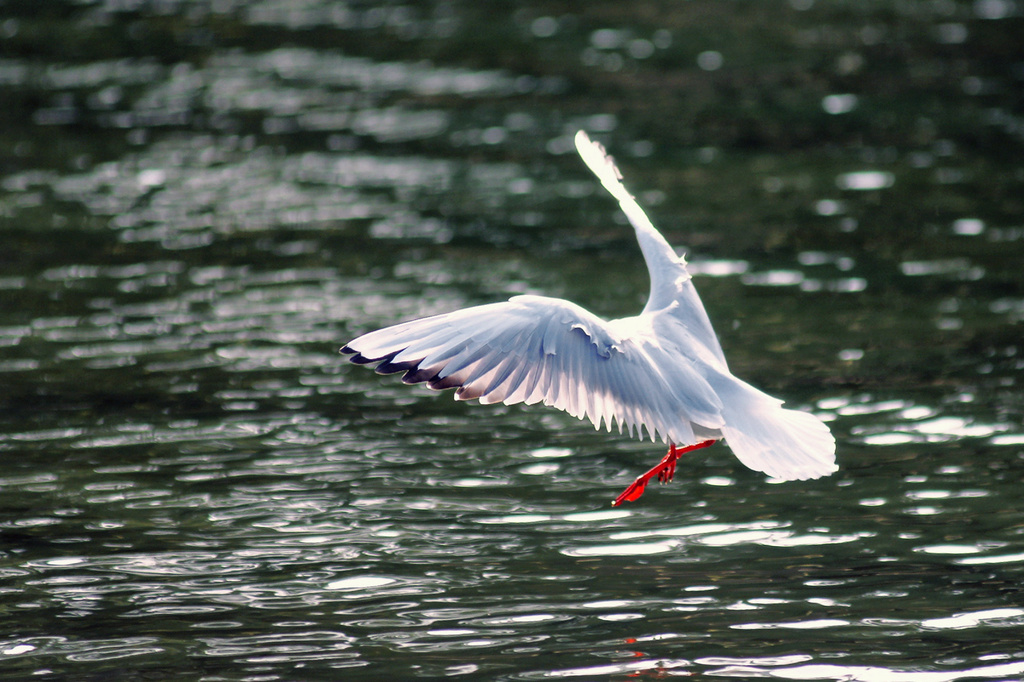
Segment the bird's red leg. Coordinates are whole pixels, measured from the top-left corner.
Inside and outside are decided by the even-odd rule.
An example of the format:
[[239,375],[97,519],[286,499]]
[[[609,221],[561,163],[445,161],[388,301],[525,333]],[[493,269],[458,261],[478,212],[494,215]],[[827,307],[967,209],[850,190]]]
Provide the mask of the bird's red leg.
[[705,440],[693,445],[678,449],[675,444],[670,444],[670,449],[658,464],[637,478],[612,502],[612,506],[617,506],[626,501],[635,501],[643,495],[648,481],[656,475],[660,482],[665,483],[672,481],[679,456],[685,453],[712,445],[716,440]]

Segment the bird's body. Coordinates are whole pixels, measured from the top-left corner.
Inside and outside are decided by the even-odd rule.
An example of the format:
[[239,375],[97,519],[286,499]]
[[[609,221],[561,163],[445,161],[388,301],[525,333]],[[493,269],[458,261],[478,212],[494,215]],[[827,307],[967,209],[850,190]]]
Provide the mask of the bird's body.
[[624,186],[612,159],[581,131],[575,141],[582,159],[617,200],[635,230],[650,273],[652,293],[639,316],[606,321],[569,301],[539,296],[516,296],[506,302],[484,305],[399,324],[360,336],[342,348],[358,364],[378,363],[379,373],[403,372],[406,383],[425,383],[433,389],[455,388],[458,400],[479,399],[481,403],[543,403],[610,429],[614,421],[621,430],[662,439],[671,444],[670,453],[615,501],[638,499],[650,477],[670,480],[679,454],[724,438],[744,465],[780,479],[810,479],[833,473],[835,442],[827,427],[812,414],[781,408],[782,403],[733,376],[682,258],[654,227]]

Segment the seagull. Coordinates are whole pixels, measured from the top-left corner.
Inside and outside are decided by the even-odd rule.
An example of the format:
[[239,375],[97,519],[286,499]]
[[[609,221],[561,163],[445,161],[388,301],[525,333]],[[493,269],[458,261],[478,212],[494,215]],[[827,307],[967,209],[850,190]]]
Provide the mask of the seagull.
[[687,269],[686,262],[661,235],[626,188],[613,159],[581,129],[574,138],[580,158],[615,199],[633,227],[650,275],[650,295],[640,315],[607,321],[567,300],[534,295],[517,295],[505,302],[486,304],[398,324],[359,336],[340,349],[354,364],[375,364],[376,373],[402,373],[406,384],[424,383],[433,390],[455,389],[455,400],[478,399],[481,404],[544,404],[611,430],[613,422],[621,432],[666,442],[670,449],[658,464],[638,477],[611,504],[639,499],[652,477],[664,483],[672,480],[680,456],[724,439],[741,464],[778,480],[807,480],[835,473],[835,441],[826,424],[808,412],[783,408],[784,404],[733,375]]

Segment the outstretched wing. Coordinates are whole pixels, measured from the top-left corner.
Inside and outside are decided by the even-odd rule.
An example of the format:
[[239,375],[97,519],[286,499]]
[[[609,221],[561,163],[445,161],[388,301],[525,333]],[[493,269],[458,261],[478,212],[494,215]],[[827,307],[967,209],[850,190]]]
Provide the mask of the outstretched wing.
[[576,135],[575,144],[582,159],[608,192],[615,198],[635,231],[649,271],[651,290],[645,313],[668,315],[685,325],[691,335],[708,349],[724,367],[726,362],[723,352],[687,269],[685,258],[677,254],[622,183],[622,176],[613,159],[598,142],[593,142],[582,129]]
[[517,296],[504,303],[489,304],[400,324],[363,335],[347,344],[341,352],[354,354],[351,360],[359,364],[377,363],[378,373],[404,372],[405,383],[425,383],[432,389],[456,388],[456,400],[478,399],[483,403],[543,403],[610,429],[613,421],[630,431],[680,443],[695,441],[691,421],[714,429],[722,426],[722,404],[705,379],[691,365],[662,362],[658,347],[645,345],[643,333],[617,333],[616,325],[627,327],[629,319],[609,323],[568,301],[537,296]]

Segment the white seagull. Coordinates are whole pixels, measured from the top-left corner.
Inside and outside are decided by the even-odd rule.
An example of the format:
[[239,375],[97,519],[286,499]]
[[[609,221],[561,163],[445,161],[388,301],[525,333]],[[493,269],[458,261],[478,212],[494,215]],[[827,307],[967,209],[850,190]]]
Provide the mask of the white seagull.
[[647,303],[639,316],[606,321],[567,300],[531,295],[407,322],[362,335],[341,348],[357,364],[377,363],[378,374],[404,372],[404,383],[425,383],[432,389],[456,388],[454,399],[509,404],[539,402],[611,430],[612,422],[640,437],[660,438],[669,444],[668,454],[654,467],[637,478],[612,504],[639,499],[652,476],[663,482],[671,481],[679,455],[724,439],[745,466],[782,480],[818,478],[835,472],[835,441],[827,426],[810,413],[783,408],[781,402],[732,375],[684,261],[660,234],[621,182],[621,174],[604,148],[580,130],[574,140],[581,158],[617,201],[634,229],[649,271],[651,288]]

